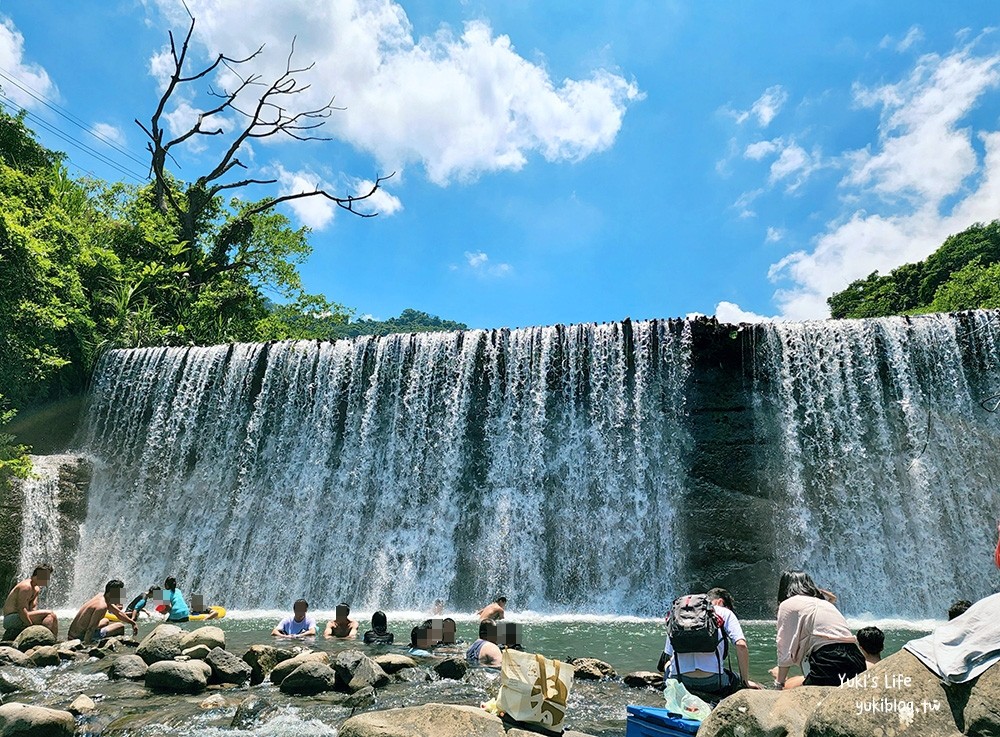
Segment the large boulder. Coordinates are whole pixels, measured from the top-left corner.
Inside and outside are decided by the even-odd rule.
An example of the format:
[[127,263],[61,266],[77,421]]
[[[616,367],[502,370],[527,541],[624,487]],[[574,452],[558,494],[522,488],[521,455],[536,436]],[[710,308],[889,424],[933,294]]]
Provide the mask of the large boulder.
[[567,662],[574,667],[574,678],[578,680],[609,680],[617,678],[617,673],[611,665],[597,658],[573,658]]
[[76,727],[75,717],[69,712],[19,703],[10,703],[0,706],[0,734],[4,737],[73,737]]
[[275,666],[271,671],[269,675],[270,681],[279,687],[282,680],[302,664],[313,660],[328,664],[330,659],[328,654],[324,652],[306,652],[284,661]]
[[896,737],[949,737],[953,735],[1000,735],[1000,667],[995,665],[973,681],[962,684],[946,685],[909,652],[902,650],[882,661],[855,680],[833,691],[813,712],[806,723],[805,734],[809,737],[849,737],[882,733]]
[[180,661],[164,660],[155,662],[149,666],[145,676],[145,686],[151,690],[169,693],[186,693],[195,694],[205,690],[208,684],[207,666],[200,660]]
[[386,673],[391,675],[408,668],[414,668],[418,666],[416,661],[408,656],[394,653],[386,653],[373,658],[374,662],[380,666]]
[[131,654],[117,656],[108,672],[109,679],[114,680],[128,680],[135,681],[144,680],[148,667],[145,661],[137,655]]
[[251,667],[250,685],[256,685],[262,682],[276,665],[295,656],[295,653],[288,650],[266,645],[252,645],[243,656],[243,660]]
[[54,646],[40,646],[33,648],[28,654],[28,662],[31,666],[38,667],[44,667],[58,665],[61,661],[58,648]]
[[338,737],[505,737],[504,723],[498,718],[477,707],[430,703],[420,706],[368,712],[353,716],[343,723]]
[[56,638],[53,634],[47,627],[40,625],[31,625],[22,630],[14,640],[16,648],[23,652],[37,646],[51,646],[56,644]]
[[226,640],[224,631],[218,627],[214,626],[202,626],[184,635],[181,640],[181,647],[182,651],[199,645],[204,645],[211,649],[217,648],[225,649]]
[[27,664],[28,656],[15,647],[3,646],[0,649],[0,665],[13,665],[22,666]]
[[434,665],[434,670],[442,679],[461,680],[465,675],[469,668],[469,662],[464,658],[454,657],[450,657]]
[[371,658],[359,650],[349,650],[338,654],[333,666],[337,679],[338,688],[354,693],[366,687],[380,688],[391,682],[388,674]]
[[200,644],[184,649],[181,654],[190,659],[204,660],[212,650],[206,644]]
[[244,699],[239,705],[230,725],[233,729],[244,730],[250,730],[255,726],[266,721],[270,717],[276,714],[279,709],[273,703],[257,695],[251,695]]
[[332,668],[327,664],[318,660],[310,660],[301,664],[281,681],[280,690],[284,693],[291,695],[310,696],[335,689],[337,684],[336,674]]
[[704,721],[699,731],[699,737],[732,737],[737,734],[746,737],[803,737],[806,722],[810,714],[835,689],[831,687],[805,686],[784,691],[744,689],[721,701]]
[[148,665],[161,661],[168,661],[181,654],[183,649],[181,643],[184,636],[184,631],[176,625],[160,624],[141,641],[136,652]]
[[204,660],[210,666],[212,674],[209,681],[214,684],[242,684],[250,680],[252,669],[245,661],[217,646],[207,656]]

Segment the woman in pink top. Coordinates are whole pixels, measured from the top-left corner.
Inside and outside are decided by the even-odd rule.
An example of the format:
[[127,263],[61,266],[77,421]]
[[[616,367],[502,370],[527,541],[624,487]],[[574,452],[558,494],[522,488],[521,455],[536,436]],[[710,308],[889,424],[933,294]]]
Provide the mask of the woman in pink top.
[[838,686],[866,670],[865,658],[843,616],[816,585],[808,574],[800,570],[788,570],[781,574],[778,591],[777,636],[777,650],[778,668],[774,686],[784,688],[788,671],[791,666],[808,662],[809,670],[803,685],[823,685]]

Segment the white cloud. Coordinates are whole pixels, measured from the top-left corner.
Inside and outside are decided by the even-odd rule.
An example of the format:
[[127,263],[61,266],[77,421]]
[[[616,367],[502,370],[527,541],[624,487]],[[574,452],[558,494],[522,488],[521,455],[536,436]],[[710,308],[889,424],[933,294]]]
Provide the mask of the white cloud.
[[766,233],[765,242],[770,243],[776,243],[784,239],[785,234],[783,230],[775,227],[767,227]]
[[[381,216],[388,217],[403,209],[403,205],[400,199],[386,191],[384,183],[375,192],[364,201],[364,205],[369,211],[376,212]],[[357,195],[364,195],[370,192],[375,183],[370,180],[362,180],[357,183],[355,190]]]
[[[304,64],[316,61],[315,70],[300,77],[314,85],[297,100],[307,106],[321,106],[335,93],[337,105],[347,109],[332,114],[325,131],[374,155],[386,172],[414,163],[422,164],[431,180],[442,185],[454,180],[473,178],[485,172],[520,169],[533,153],[552,161],[576,161],[612,146],[629,104],[644,97],[635,83],[613,71],[595,68],[586,79],[553,80],[546,68],[519,55],[507,35],[496,35],[485,21],[468,22],[459,34],[444,25],[431,36],[416,37],[403,8],[392,0],[347,0],[335,3],[292,0],[276,4],[267,0],[192,0],[188,4],[197,19],[196,38],[209,53],[248,54],[264,41],[266,53],[254,62],[256,70],[271,78],[285,62],[291,38],[296,35],[296,60]],[[158,7],[180,27],[186,22],[183,10],[174,0],[157,0]],[[157,56],[150,66],[160,76],[167,65]]]
[[[313,196],[291,200],[285,203],[291,209],[302,224],[316,231],[320,231],[326,228],[334,218],[336,204],[321,196]],[[318,189],[332,190],[331,186],[313,172],[306,170],[291,172],[279,166],[277,175],[281,196],[314,191]]]
[[772,140],[755,142],[748,145],[744,152],[744,157],[751,160],[760,161],[769,156],[777,154],[776,159],[772,162],[769,173],[769,182],[772,186],[785,180],[787,191],[793,191],[800,187],[813,173],[824,165],[820,151],[817,147],[810,153],[793,140],[786,141],[780,137]]
[[[873,89],[858,88],[855,95],[861,104],[881,107],[882,118],[875,146],[848,154],[850,169],[840,185],[848,195],[874,202],[879,211],[856,210],[829,222],[812,249],[791,253],[770,268],[771,279],[791,281],[774,295],[783,315],[796,320],[828,316],[826,297],[875,270],[885,273],[901,264],[921,260],[938,248],[947,235],[963,230],[974,222],[993,220],[997,215],[996,203],[1000,200],[1000,130],[973,130],[965,120],[982,96],[1000,86],[1000,55],[975,57],[965,48],[944,57],[930,55],[920,58],[911,74],[902,82]],[[981,158],[972,143],[976,135],[986,153]]]
[[775,85],[766,89],[762,95],[752,105],[749,110],[734,113],[737,123],[742,124],[754,117],[760,127],[766,128],[778,114],[788,99],[788,94],[781,85]]
[[715,312],[715,317],[719,322],[731,324],[769,322],[777,318],[764,316],[753,312],[744,310],[737,304],[726,301],[720,301],[716,307]]
[[913,25],[908,30],[904,37],[898,41],[889,35],[884,36],[879,45],[880,48],[884,49],[892,47],[899,52],[904,52],[910,49],[910,48],[924,39],[924,35],[919,26]]
[[24,55],[24,38],[9,18],[0,15],[0,66],[7,76],[17,81],[20,87],[9,79],[0,78],[0,86],[5,96],[13,100],[14,104],[29,110],[37,108],[42,104],[32,97],[23,87],[45,98],[58,98],[58,91],[44,68],[39,65],[25,60]]
[[[486,276],[500,278],[510,275],[513,271],[513,267],[507,263],[494,263],[490,261],[488,254],[482,251],[476,251],[472,252],[466,251],[464,255],[468,269],[473,273],[480,276]],[[452,270],[458,270],[453,265]]]
[[745,150],[744,154],[745,158],[757,161],[761,160],[767,156],[774,153],[780,149],[780,139],[770,141],[759,141],[748,145]]
[[756,213],[752,208],[753,202],[764,193],[764,189],[757,189],[743,193],[736,201],[733,206],[739,211],[739,217],[744,219],[749,218],[756,217]]
[[107,123],[99,122],[92,126],[90,130],[91,134],[102,141],[112,143],[118,146],[125,146],[127,142],[124,131],[120,127]]

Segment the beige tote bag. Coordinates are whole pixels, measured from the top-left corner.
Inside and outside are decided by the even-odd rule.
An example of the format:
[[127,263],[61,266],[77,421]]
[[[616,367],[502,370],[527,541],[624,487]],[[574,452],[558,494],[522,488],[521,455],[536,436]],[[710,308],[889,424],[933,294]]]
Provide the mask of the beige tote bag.
[[573,667],[556,660],[550,660],[541,655],[506,649],[503,653],[501,668],[501,684],[497,699],[497,707],[514,720],[538,725],[553,732],[562,732],[568,697],[572,686],[574,671]]

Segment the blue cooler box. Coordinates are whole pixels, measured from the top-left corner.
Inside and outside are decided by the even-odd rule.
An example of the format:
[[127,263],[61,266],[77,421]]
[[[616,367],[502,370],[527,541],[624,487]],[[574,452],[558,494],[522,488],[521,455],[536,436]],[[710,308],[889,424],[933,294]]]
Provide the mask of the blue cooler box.
[[698,720],[686,719],[675,713],[662,708],[628,705],[627,709],[628,715],[627,720],[626,737],[689,737],[696,734],[701,724]]

